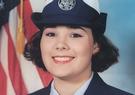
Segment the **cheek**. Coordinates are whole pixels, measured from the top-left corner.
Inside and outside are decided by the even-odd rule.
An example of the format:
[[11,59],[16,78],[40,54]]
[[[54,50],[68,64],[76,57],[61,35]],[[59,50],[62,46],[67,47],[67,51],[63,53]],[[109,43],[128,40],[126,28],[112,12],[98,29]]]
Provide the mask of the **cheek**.
[[44,60],[45,62],[45,56],[46,52],[45,54],[46,51],[45,46],[43,40],[43,38],[42,38],[40,43],[41,55],[43,61],[45,64]]
[[[50,49],[49,51],[50,48],[49,43],[48,45],[45,39],[46,38],[42,38],[40,43],[41,55],[44,63],[47,63],[45,62],[47,58],[48,60],[47,56],[48,58],[49,53]],[[46,59],[45,60],[45,58],[46,58]]]
[[72,46],[76,52],[79,56],[91,56],[93,52],[93,43],[88,40],[87,40],[80,42],[73,45]]
[[47,53],[51,51],[53,44],[51,41],[47,41],[49,40],[45,37],[42,37],[40,44],[41,52],[42,53]]
[[83,44],[78,44],[74,45],[74,50],[77,57],[77,58],[76,62],[79,64],[74,65],[78,68],[76,69],[80,71],[82,70],[87,68],[87,66],[90,70],[91,66],[91,61],[93,48],[92,50],[92,44],[91,44],[87,42],[85,44],[83,41]]

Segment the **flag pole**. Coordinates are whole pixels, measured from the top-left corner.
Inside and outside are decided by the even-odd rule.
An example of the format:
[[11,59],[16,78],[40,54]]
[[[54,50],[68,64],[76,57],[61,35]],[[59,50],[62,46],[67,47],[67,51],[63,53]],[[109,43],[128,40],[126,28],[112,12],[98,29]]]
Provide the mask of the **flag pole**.
[[23,11],[24,13],[23,6],[24,8],[23,3],[25,1],[21,0],[20,0],[20,4],[19,13],[20,13],[18,19],[18,23],[17,34],[16,47],[17,53],[22,54],[24,50],[25,39],[24,35],[24,31],[23,18]]

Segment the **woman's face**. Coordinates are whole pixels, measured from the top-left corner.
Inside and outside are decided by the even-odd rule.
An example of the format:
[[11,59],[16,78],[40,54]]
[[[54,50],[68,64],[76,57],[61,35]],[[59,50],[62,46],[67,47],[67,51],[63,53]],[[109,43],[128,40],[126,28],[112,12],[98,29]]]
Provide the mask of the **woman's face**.
[[94,40],[93,42],[92,30],[88,28],[82,27],[78,28],[74,28],[63,26],[56,26],[58,27],[53,27],[47,28],[43,31],[43,35],[42,36],[40,45],[41,49],[41,53],[44,64],[47,69],[54,77],[59,78],[75,78],[80,77],[82,78],[89,77],[91,72],[91,59],[92,55],[96,53],[99,50],[95,48]]

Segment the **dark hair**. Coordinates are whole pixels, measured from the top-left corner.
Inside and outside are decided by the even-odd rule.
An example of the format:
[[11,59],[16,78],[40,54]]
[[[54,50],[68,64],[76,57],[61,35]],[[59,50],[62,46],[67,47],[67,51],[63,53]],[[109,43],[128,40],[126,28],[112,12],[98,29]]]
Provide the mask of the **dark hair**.
[[[104,35],[99,34],[95,32],[94,34],[93,32],[94,41],[98,43],[100,50],[99,52],[92,56],[92,70],[95,72],[102,72],[109,68],[112,65],[117,62],[118,62],[118,58],[119,54],[118,50],[106,36]],[[40,42],[42,35],[43,32],[41,31],[38,32],[34,34],[36,35],[33,35],[32,39],[28,41],[26,45],[25,44],[24,56],[29,60],[33,61],[33,63],[44,70],[46,70],[46,69],[43,63],[41,55],[40,46]]]

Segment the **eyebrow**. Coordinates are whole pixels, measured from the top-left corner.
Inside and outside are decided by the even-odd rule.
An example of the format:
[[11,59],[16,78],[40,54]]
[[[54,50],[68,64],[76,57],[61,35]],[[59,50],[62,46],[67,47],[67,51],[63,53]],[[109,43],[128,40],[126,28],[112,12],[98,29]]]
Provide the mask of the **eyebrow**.
[[78,27],[81,29],[86,32],[88,31],[82,27]]
[[80,26],[68,26],[66,27],[77,29],[78,28],[82,30],[87,33],[87,31],[84,27]]

